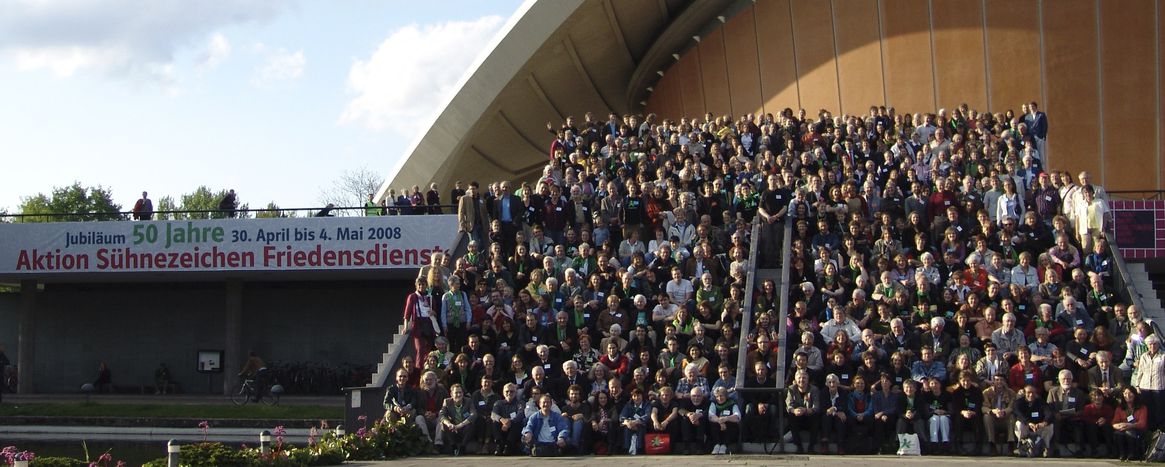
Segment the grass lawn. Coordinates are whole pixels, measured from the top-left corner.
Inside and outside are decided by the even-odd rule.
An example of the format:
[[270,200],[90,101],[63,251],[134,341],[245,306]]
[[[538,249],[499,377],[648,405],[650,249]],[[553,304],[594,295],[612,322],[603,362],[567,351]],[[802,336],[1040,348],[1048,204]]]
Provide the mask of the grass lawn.
[[38,404],[5,405],[0,406],[0,418],[8,416],[83,417],[127,417],[213,419],[218,418],[241,419],[284,419],[331,420],[344,418],[344,409],[340,407],[314,406],[269,406],[250,404],[241,407],[232,405],[166,405],[144,404]]

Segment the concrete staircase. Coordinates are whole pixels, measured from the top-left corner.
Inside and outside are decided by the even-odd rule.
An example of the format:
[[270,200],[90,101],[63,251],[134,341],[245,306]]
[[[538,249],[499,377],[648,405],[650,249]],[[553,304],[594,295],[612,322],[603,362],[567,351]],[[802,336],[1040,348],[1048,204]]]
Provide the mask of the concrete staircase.
[[392,335],[386,347],[386,351],[382,355],[381,361],[377,365],[376,370],[372,376],[370,386],[375,387],[385,387],[392,382],[392,373],[400,358],[406,351],[407,346],[411,344],[411,340],[408,335],[403,323],[398,328],[398,332]]
[[1146,269],[1144,263],[1134,262],[1127,262],[1127,269],[1129,273],[1128,282],[1143,301],[1145,309],[1143,311],[1144,316],[1158,322],[1165,320],[1165,312],[1159,291],[1165,287],[1165,276],[1150,274]]

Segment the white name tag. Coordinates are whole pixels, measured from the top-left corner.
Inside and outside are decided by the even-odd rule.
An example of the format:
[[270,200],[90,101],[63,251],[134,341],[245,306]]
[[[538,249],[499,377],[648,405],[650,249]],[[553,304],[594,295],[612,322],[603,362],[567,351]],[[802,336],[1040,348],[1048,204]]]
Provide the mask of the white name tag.
[[1078,319],[1074,322],[1077,323],[1075,324],[1079,326],[1083,324],[1083,321]]
[[1032,412],[1031,414],[1031,418],[1039,418],[1040,415],[1039,412]]
[[512,419],[516,418],[516,412],[512,412],[509,414],[509,418]]
[[479,401],[478,404],[478,406],[485,406],[486,404],[486,402],[484,401]]
[[1127,421],[1131,423],[1134,422],[1135,417],[1133,415],[1129,415],[1127,418]]

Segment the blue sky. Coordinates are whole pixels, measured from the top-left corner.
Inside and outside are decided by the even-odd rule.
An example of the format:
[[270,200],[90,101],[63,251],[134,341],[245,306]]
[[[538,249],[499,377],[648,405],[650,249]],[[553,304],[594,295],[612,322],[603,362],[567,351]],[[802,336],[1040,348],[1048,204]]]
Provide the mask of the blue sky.
[[6,174],[0,186],[0,208],[15,212],[22,198],[75,182],[112,188],[116,200],[128,209],[143,189],[154,199],[189,192],[200,185],[238,190],[241,200],[256,208],[272,201],[284,207],[316,206],[323,191],[346,171],[366,168],[386,176],[484,46],[522,3],[516,0],[418,2],[357,0],[334,1],[254,0],[195,2],[172,0],[0,0],[0,151]]

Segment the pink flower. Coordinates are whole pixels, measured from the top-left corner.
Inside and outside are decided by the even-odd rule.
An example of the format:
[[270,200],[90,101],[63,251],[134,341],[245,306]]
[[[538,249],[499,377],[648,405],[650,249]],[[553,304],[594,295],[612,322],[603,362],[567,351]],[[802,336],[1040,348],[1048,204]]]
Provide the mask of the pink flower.
[[364,429],[363,427],[359,429],[358,429],[356,433],[357,436],[362,438],[363,437],[364,437],[367,431],[365,427]]

